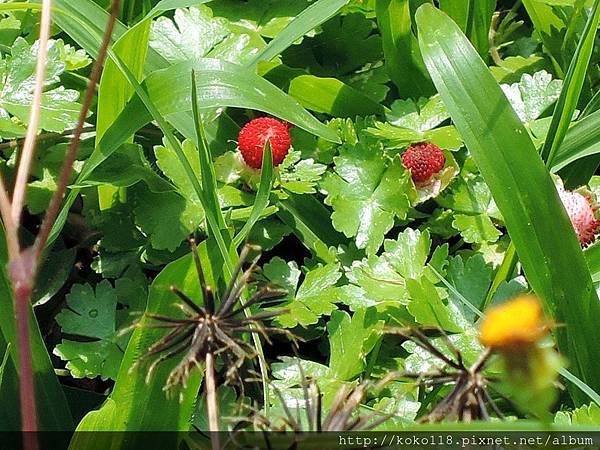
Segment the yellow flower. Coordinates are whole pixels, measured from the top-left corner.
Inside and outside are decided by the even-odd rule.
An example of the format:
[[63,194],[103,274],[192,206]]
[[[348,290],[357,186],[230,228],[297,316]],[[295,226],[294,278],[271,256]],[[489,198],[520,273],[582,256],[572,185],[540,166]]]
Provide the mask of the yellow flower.
[[510,352],[524,350],[529,348],[547,334],[549,330],[549,325],[544,319],[542,309],[538,299],[532,295],[522,295],[501,305],[489,309],[483,319],[480,329],[480,340],[482,344],[495,350]]

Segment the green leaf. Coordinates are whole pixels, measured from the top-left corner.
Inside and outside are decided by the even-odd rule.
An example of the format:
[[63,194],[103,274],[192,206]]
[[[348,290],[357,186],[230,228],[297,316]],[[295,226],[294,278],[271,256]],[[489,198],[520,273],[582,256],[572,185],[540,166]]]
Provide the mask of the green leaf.
[[438,327],[449,332],[462,332],[467,323],[455,303],[449,302],[447,306],[440,295],[440,291],[436,288],[434,284],[425,278],[419,280],[413,279],[407,280],[407,286],[411,299],[407,307],[410,314],[415,318],[416,322],[424,326],[434,327]]
[[333,207],[332,221],[335,229],[342,232],[348,237],[355,237],[357,248],[366,249],[369,254],[376,252],[383,242],[385,234],[393,227],[395,217],[404,218],[410,206],[408,198],[405,193],[409,185],[409,173],[404,169],[398,157],[389,162],[384,158],[381,144],[361,142],[355,147],[347,145],[340,147],[339,156],[335,157],[335,173],[329,175],[322,181],[321,186],[328,193],[325,203]]
[[[141,326],[135,329],[126,350],[114,388],[107,402],[97,411],[88,414],[78,426],[78,431],[114,431],[118,430],[189,431],[196,396],[201,383],[201,370],[195,370],[185,387],[180,388],[181,395],[166,396],[163,387],[169,373],[180,360],[174,357],[160,365],[148,384],[145,380],[147,373],[143,366],[138,366],[134,371],[129,370],[147,350],[150,345],[158,340],[166,333],[164,329],[158,329],[145,326],[155,321],[142,317]],[[195,266],[190,253],[166,266],[154,280],[150,288],[146,312],[174,316],[179,309],[174,306],[178,298],[170,291],[170,286],[177,286],[191,298],[202,299]],[[140,435],[128,438],[126,443],[124,433],[110,433],[108,447],[118,448],[122,446],[133,447],[145,438]],[[208,285],[215,285],[207,253],[206,244],[199,245],[200,255]],[[153,437],[155,444],[171,448],[177,446],[178,436],[173,433]],[[94,448],[94,437],[88,435],[86,445],[79,445],[78,448]]]
[[588,68],[595,42],[596,31],[600,22],[600,0],[595,0],[589,17],[566,74],[561,93],[555,108],[550,127],[541,153],[548,166],[552,166],[553,160],[564,139],[577,106]]
[[288,93],[293,97],[299,101],[301,105],[310,110],[320,113],[325,113],[337,117],[351,117],[376,114],[381,114],[385,111],[383,107],[364,94],[341,81],[335,78],[323,78],[310,75],[301,75],[292,79],[289,86]]
[[153,193],[142,189],[137,189],[132,192],[134,206],[135,222],[149,238],[153,248],[174,251],[189,234],[197,228],[202,221],[204,214],[198,204],[186,199],[179,194],[174,192]]
[[523,122],[528,124],[541,116],[544,111],[557,100],[561,92],[562,80],[553,80],[552,75],[543,70],[535,73],[533,75],[525,74],[522,76],[520,82],[509,85],[505,84],[501,86],[516,113]]
[[278,33],[274,37],[265,48],[260,51],[252,60],[249,65],[253,66],[262,60],[269,61],[281,53],[299,39],[318,26],[325,22],[340,10],[350,0],[318,0],[309,6],[299,14],[284,28]]
[[62,359],[67,362],[67,368],[75,378],[100,376],[104,379],[116,379],[123,352],[119,345],[118,338],[115,327],[116,318],[117,296],[115,291],[108,281],[104,280],[96,286],[95,290],[89,285],[74,285],[67,297],[67,309],[63,309],[56,317],[57,322],[61,326],[63,335],[74,336],[93,340],[81,342],[70,339],[63,339],[62,343],[56,346],[54,353]]
[[[129,187],[134,185],[141,181],[145,183],[152,192],[172,192],[176,190],[174,186],[159,176],[149,163],[144,154],[143,149],[140,145],[134,144],[123,144],[119,150],[114,153],[97,167],[91,175],[85,179],[83,183],[71,186],[79,188],[95,185],[109,184],[113,186],[122,187]],[[29,184],[32,188],[36,182],[34,182]],[[43,178],[40,182],[44,182]]]
[[373,33],[374,23],[358,12],[344,15],[337,15],[322,25],[322,32],[313,37],[305,39],[302,44],[288,49],[283,60],[288,66],[308,68],[310,73],[318,76],[329,77],[337,77],[351,73],[369,63],[373,63],[380,60],[383,53],[380,35]]
[[552,163],[551,171],[556,172],[564,168],[570,164],[584,157],[600,153],[600,110],[592,113],[573,123],[569,129]]
[[371,255],[359,261],[354,261],[346,276],[351,284],[342,288],[344,294],[340,299],[354,310],[361,307],[376,306],[381,309],[388,307],[396,307],[409,304],[409,297],[406,287],[406,280],[413,278],[418,279],[424,274],[425,266],[429,253],[431,242],[428,231],[422,232],[408,228],[398,235],[396,241],[386,240],[384,246],[385,252],[380,256]]
[[368,133],[377,137],[389,140],[391,145],[395,147],[404,147],[414,143],[426,141],[434,143],[442,148],[455,150],[462,146],[462,140],[456,129],[452,125],[437,127],[450,117],[439,95],[428,98],[419,98],[416,102],[411,99],[394,101],[391,107],[391,111],[386,114],[388,123],[375,122],[375,128],[367,128]]
[[595,403],[591,403],[591,404],[583,406],[572,411],[561,411],[557,412],[554,419],[554,423],[558,425],[568,427],[576,424],[581,425],[585,425],[600,426],[600,407]]
[[310,194],[315,193],[315,185],[321,179],[328,166],[314,162],[312,158],[302,160],[300,152],[294,151],[290,151],[282,163],[279,167],[279,177],[281,182],[281,186],[286,190],[298,194]]
[[472,243],[494,242],[501,236],[501,232],[495,227],[489,216],[482,214],[475,215],[455,214],[452,226],[460,232],[465,242]]
[[313,0],[250,0],[244,3],[243,8],[240,8],[240,3],[236,0],[220,0],[210,2],[210,7],[214,11],[215,15],[224,17],[237,25],[256,31],[266,38],[275,38],[299,15],[311,4]]
[[327,325],[327,329],[329,336],[330,350],[329,375],[340,380],[351,380],[361,373],[366,365],[366,358],[373,348],[380,337],[383,328],[384,322],[378,318],[375,308],[357,310],[351,318],[348,313],[341,311],[334,311]]
[[339,289],[335,287],[342,275],[339,264],[329,264],[310,270],[297,288],[301,273],[294,262],[287,263],[279,257],[275,257],[263,267],[263,272],[268,279],[282,288],[288,290],[288,294],[283,303],[278,305],[275,309],[285,308],[290,311],[275,318],[274,321],[284,328],[292,328],[299,325],[305,328],[309,325],[316,324],[323,315],[330,315],[339,299]]
[[[218,60],[205,58],[176,64],[167,69],[152,73],[143,83],[159,112],[164,116],[191,111],[191,70],[195,70],[199,104],[202,109],[218,108],[227,106],[253,109],[266,112],[327,140],[337,142],[338,138],[335,132],[318,121],[295,101],[266,80],[235,64]],[[139,109],[140,105],[134,102],[124,114],[131,115],[131,110]],[[167,84],[173,88],[167,90],[163,88]],[[145,122],[149,119],[142,117]]]
[[[476,308],[481,310],[491,283],[493,270],[491,266],[487,264],[480,254],[475,254],[465,260],[460,256],[456,256],[450,259],[447,271],[447,277],[449,281],[460,295],[471,303]],[[450,295],[450,300],[459,305],[460,301],[451,290]]]
[[376,5],[377,20],[382,37],[386,68],[392,80],[397,87],[401,97],[418,97],[431,95],[434,91],[433,85],[424,65],[418,46],[417,40],[412,31],[412,20],[409,0],[377,0]]
[[[591,283],[591,279],[570,222],[561,204],[557,191],[523,125],[485,65],[454,23],[446,15],[425,4],[417,13],[421,49],[431,75],[457,127],[495,198],[530,283],[557,321],[566,325],[557,332],[561,349],[572,362],[576,374],[593,387],[598,387],[595,375],[600,369],[593,361],[590,350],[597,342],[600,346],[600,331],[596,325],[600,315],[600,304]],[[556,233],[560,233],[562,239],[547,239]]]
[[[37,58],[38,44],[30,45],[22,38],[17,38],[11,49],[11,55],[0,61],[0,133],[5,137],[23,136],[29,119],[29,112],[33,97],[33,91],[35,83],[35,69]],[[60,82],[60,75],[65,72],[67,64],[61,54],[61,50],[64,46],[61,41],[49,41],[48,46],[48,53],[44,86],[49,88],[42,96],[42,102],[40,118],[40,128],[54,132],[62,132],[75,126],[81,105],[77,101],[79,94],[76,90],[66,89],[62,86],[53,86]]]
[[[176,9],[173,20],[164,16],[159,17],[152,25],[150,39],[150,46],[171,63],[176,63],[206,57],[212,57],[242,64],[249,61],[257,51],[254,47],[257,41],[249,35],[250,30],[243,34],[232,33],[227,19],[213,17],[211,9],[201,4],[201,6],[187,9]],[[258,44],[265,45],[259,37]]]

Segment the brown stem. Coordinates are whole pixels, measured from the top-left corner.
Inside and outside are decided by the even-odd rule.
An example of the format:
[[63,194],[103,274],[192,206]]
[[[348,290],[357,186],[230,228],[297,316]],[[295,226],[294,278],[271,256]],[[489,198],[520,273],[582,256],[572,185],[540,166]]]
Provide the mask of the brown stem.
[[24,433],[24,448],[36,450],[38,446],[37,437],[33,432],[37,432],[37,421],[33,373],[29,326],[29,306],[33,285],[33,275],[35,271],[35,261],[31,250],[24,250],[15,259],[10,261],[9,272],[12,283],[15,301],[15,311],[17,331],[19,370],[19,385],[21,413],[21,426]]
[[103,41],[93,68],[85,94],[84,101],[80,113],[77,126],[74,132],[73,137],[69,146],[62,166],[57,185],[57,189],[54,193],[38,234],[34,244],[36,259],[40,258],[54,223],[59,212],[63,197],[66,191],[69,179],[77,153],[88,112],[91,107],[107,53],[111,40],[114,27],[119,11],[119,0],[112,0],[111,14],[105,30]]
[[205,382],[206,388],[207,406],[209,425],[209,430],[211,433],[211,441],[213,450],[219,450],[220,446],[218,432],[219,432],[218,421],[218,407],[216,395],[216,389],[214,367],[214,356],[211,352],[207,352],[205,359],[206,366],[205,369]]

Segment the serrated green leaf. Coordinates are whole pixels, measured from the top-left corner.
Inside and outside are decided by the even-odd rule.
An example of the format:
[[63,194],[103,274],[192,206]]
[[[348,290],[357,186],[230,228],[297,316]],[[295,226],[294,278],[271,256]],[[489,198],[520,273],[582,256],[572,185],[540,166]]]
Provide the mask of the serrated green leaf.
[[330,314],[335,309],[335,305],[338,301],[339,289],[334,286],[342,276],[339,264],[330,264],[318,267],[308,272],[301,284],[297,287],[301,273],[294,262],[287,263],[279,257],[275,257],[263,267],[263,272],[270,281],[288,291],[288,295],[283,303],[279,304],[275,309],[285,308],[291,311],[275,318],[274,321],[284,328],[292,328],[299,325],[305,327],[317,323],[321,316]]
[[525,73],[519,82],[510,85],[506,84],[502,84],[501,86],[516,113],[523,122],[527,124],[540,117],[542,113],[548,109],[558,98],[560,94],[562,86],[562,80],[552,79],[552,75],[543,70],[530,75]]
[[97,285],[95,290],[89,285],[74,285],[67,297],[67,303],[68,309],[64,309],[56,316],[56,320],[61,327],[63,335],[74,336],[91,339],[93,342],[81,342],[70,339],[63,339],[62,343],[56,346],[54,353],[62,359],[68,361],[67,367],[75,378],[100,376],[115,379],[124,352],[118,345],[119,336],[115,332],[117,297],[115,290],[108,281],[104,280]]
[[174,63],[206,57],[213,57],[239,63],[248,62],[259,50],[253,46],[257,43],[264,47],[264,42],[259,38],[251,39],[250,30],[242,34],[232,33],[227,19],[213,17],[211,9],[204,5],[197,7],[176,10],[173,19],[163,16],[159,17],[152,25],[149,45],[169,62]]
[[384,322],[378,318],[375,308],[364,308],[356,311],[352,317],[347,313],[342,311],[334,311],[327,325],[330,347],[329,375],[340,380],[351,380],[362,372],[366,364],[366,358],[379,338],[383,328]]
[[365,142],[354,147],[342,146],[339,151],[339,156],[335,157],[335,174],[330,174],[322,181],[321,186],[327,193],[326,204],[333,207],[332,221],[335,229],[342,232],[348,237],[355,237],[356,244],[359,249],[366,249],[369,254],[376,252],[383,242],[385,234],[393,227],[395,217],[404,218],[410,206],[408,198],[406,194],[410,176],[404,169],[399,159],[395,158],[390,163],[384,158],[381,145],[368,146]]
[[395,241],[385,240],[385,252],[380,256],[371,255],[359,261],[354,261],[346,275],[351,284],[341,288],[343,293],[341,300],[355,310],[361,307],[377,306],[379,310],[388,307],[397,307],[408,304],[409,298],[406,286],[406,279],[421,277],[425,270],[425,264],[428,257],[431,243],[429,233],[407,228]]
[[501,236],[501,232],[496,228],[488,215],[482,214],[471,215],[459,214],[455,214],[452,226],[459,231],[465,241],[469,243],[475,243],[494,242]]

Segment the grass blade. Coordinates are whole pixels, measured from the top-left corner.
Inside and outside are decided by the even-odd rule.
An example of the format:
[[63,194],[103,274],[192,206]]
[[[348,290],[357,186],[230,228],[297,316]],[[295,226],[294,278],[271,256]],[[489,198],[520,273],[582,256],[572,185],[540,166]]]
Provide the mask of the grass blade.
[[258,53],[248,65],[248,67],[255,67],[261,60],[269,61],[281,53],[300,38],[313,29],[326,21],[337,13],[350,0],[317,0],[298,15],[264,48]]
[[234,238],[232,244],[233,249],[235,249],[244,242],[254,225],[260,218],[269,203],[269,198],[273,181],[273,162],[270,141],[267,141],[264,149],[262,163],[260,184],[250,216],[242,228]]
[[553,164],[553,161],[559,148],[563,141],[578,103],[581,92],[594,46],[596,32],[600,19],[600,0],[595,0],[592,10],[568,69],[560,96],[555,107],[551,123],[542,151],[542,157],[550,168]]
[[416,37],[412,31],[412,21],[409,0],[377,0],[376,5],[377,20],[382,36],[386,67],[391,79],[397,87],[401,97],[412,97],[429,96],[436,92],[424,65]]
[[559,346],[572,364],[575,374],[596,390],[600,386],[600,362],[594,357],[592,349],[600,346],[600,330],[597,326],[600,315],[600,303],[594,289],[581,249],[554,185],[524,127],[485,64],[454,22],[442,12],[429,5],[423,5],[417,13],[421,51],[432,78],[468,148],[486,181],[503,216],[507,228],[530,284],[544,302],[546,308],[563,327],[557,329]]

